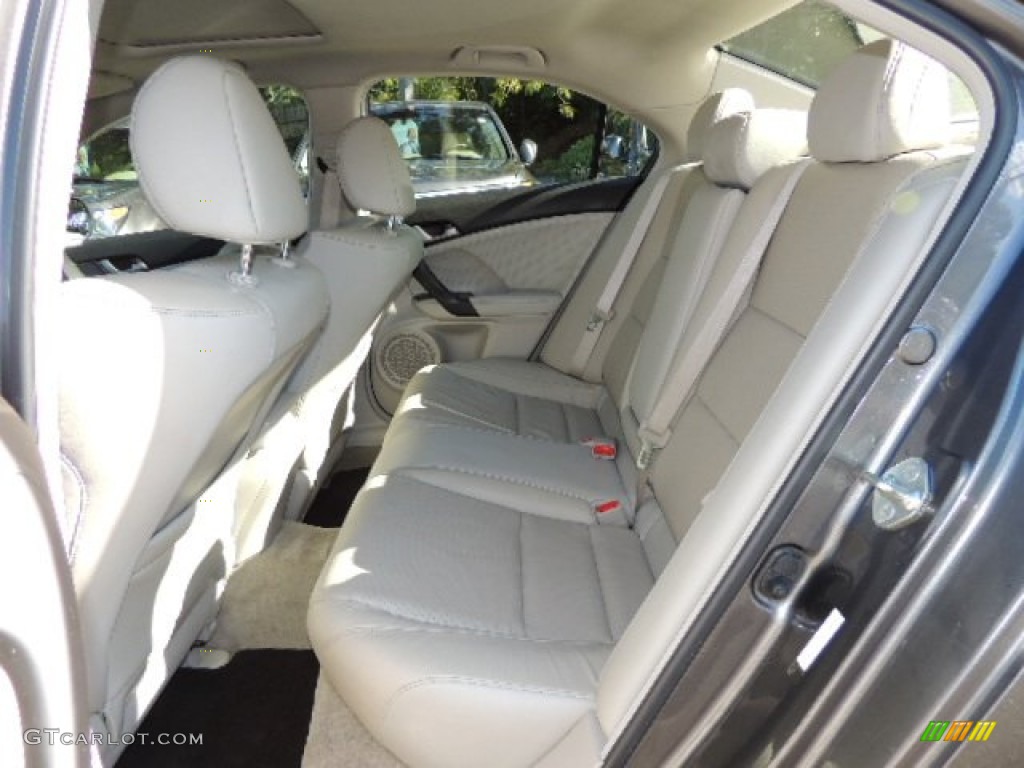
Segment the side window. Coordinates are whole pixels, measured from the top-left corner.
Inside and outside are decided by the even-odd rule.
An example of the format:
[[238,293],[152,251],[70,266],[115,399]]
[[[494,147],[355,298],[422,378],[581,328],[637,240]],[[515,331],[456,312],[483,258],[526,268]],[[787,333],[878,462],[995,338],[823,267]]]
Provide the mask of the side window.
[[658,143],[657,136],[643,124],[624,113],[613,109],[608,109],[605,122],[605,128],[599,160],[599,175],[610,178],[626,176],[634,176],[642,174],[657,153]]
[[[836,66],[858,48],[884,37],[880,32],[847,16],[841,9],[820,0],[805,0],[761,24],[723,43],[718,47],[725,52],[815,90]],[[949,74],[953,139],[969,145],[977,140],[978,120],[977,105],[964,83],[953,74]]]
[[524,188],[605,177],[641,174],[655,149],[653,135],[624,115],[580,93],[548,83],[505,78],[449,77],[413,78],[385,78],[372,86],[368,96],[368,111],[387,122],[408,164],[418,199],[484,192],[491,193],[477,200],[493,202]]
[[[130,150],[130,119],[125,118],[106,127],[82,143],[77,153],[67,225],[69,246],[86,239],[96,239],[164,229],[166,225],[149,204],[141,190]],[[288,86],[272,85],[259,89],[280,130],[299,176],[304,193],[308,191],[308,135],[309,117],[306,102],[300,92]]]

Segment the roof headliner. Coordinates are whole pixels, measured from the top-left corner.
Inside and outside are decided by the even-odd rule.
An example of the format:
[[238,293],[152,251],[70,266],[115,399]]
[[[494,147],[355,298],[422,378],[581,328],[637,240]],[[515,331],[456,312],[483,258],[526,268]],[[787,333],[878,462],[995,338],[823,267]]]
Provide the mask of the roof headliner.
[[[101,23],[94,69],[105,73],[104,81],[124,83],[125,76],[137,83],[170,55],[207,48],[244,63],[258,80],[288,82],[301,88],[359,84],[386,74],[435,74],[439,73],[512,74],[563,83],[637,113],[677,104],[693,104],[706,94],[710,72],[709,51],[712,46],[794,4],[795,0],[519,0],[422,0],[414,5],[405,0],[180,0],[107,0]],[[462,47],[512,46],[540,51],[539,65],[527,66],[507,57],[478,66],[452,62],[453,52]]]

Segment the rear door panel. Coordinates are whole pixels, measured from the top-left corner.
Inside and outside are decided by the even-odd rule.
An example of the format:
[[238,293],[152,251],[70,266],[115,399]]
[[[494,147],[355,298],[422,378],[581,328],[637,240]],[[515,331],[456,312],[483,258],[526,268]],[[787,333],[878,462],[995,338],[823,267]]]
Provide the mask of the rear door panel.
[[386,317],[375,337],[370,375],[375,400],[386,411],[393,414],[409,377],[423,365],[500,356],[525,359],[536,346],[615,214],[611,212],[588,212],[523,221],[439,242],[427,248],[426,263],[450,291],[470,295],[477,317],[455,317],[413,280],[395,301],[395,311]]

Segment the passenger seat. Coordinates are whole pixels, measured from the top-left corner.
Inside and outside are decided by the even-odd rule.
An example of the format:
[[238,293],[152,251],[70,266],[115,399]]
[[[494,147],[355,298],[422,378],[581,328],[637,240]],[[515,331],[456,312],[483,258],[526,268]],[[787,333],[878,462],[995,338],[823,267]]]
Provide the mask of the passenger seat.
[[241,559],[258,552],[270,541],[284,519],[300,519],[335,465],[345,445],[345,434],[353,419],[351,393],[358,372],[369,352],[374,330],[381,315],[423,257],[424,242],[417,230],[402,221],[416,210],[409,171],[385,122],[369,115],[351,122],[341,133],[337,146],[338,173],[345,197],[352,208],[363,212],[332,229],[310,231],[295,250],[296,256],[320,270],[330,299],[330,312],[323,334],[290,381],[247,459],[240,486],[236,535]]
[[121,749],[116,739],[134,730],[170,675],[216,616],[219,587],[233,563],[232,523],[237,462],[288,378],[317,338],[327,316],[328,299],[321,274],[303,259],[280,262],[281,244],[304,233],[307,211],[288,153],[259,92],[238,65],[209,56],[188,56],[168,61],[149,78],[137,96],[132,113],[131,148],[144,192],[163,220],[176,229],[231,242],[218,256],[166,269],[65,282],[61,287],[60,426],[66,502],[71,523],[70,559],[82,625],[92,730],[104,736],[103,763],[112,763]]

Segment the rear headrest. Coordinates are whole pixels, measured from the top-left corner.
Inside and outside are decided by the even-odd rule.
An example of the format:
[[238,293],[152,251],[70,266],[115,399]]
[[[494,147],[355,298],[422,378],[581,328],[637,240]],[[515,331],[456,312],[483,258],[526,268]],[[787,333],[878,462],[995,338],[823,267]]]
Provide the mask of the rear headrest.
[[910,151],[934,148],[947,143],[950,133],[950,102],[948,73],[941,65],[919,52],[893,40],[880,40],[858,50],[839,66],[819,88],[810,111],[809,140],[811,153],[816,159],[827,162],[876,162]]
[[750,112],[729,116],[712,125],[706,137],[703,161],[704,174],[716,185],[750,189],[760,176],[772,167],[791,161],[807,154],[807,114],[801,111],[781,109],[756,109]]
[[688,128],[685,161],[694,163],[702,161],[707,134],[712,125],[730,115],[753,110],[755,105],[753,97],[748,91],[740,88],[729,88],[707,97],[695,113]]
[[239,243],[274,243],[299,237],[307,228],[307,213],[297,175],[280,134],[256,87],[238,65],[206,55],[191,55],[170,60],[153,73],[138,94],[133,105],[130,144],[140,183],[150,203],[171,228]]
[[395,139],[387,124],[377,117],[366,116],[357,119],[344,128],[338,139],[337,146],[338,171],[344,195],[352,207],[383,215],[407,216],[415,211],[415,200],[409,172]]

